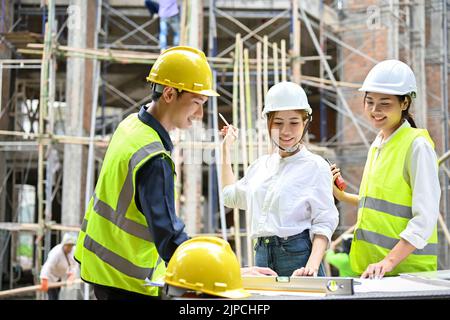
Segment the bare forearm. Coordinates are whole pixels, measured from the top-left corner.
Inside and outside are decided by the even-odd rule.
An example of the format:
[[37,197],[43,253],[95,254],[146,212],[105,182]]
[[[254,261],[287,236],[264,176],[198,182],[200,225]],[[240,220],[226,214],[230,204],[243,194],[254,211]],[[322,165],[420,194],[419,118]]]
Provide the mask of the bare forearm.
[[222,158],[221,169],[222,187],[233,184],[235,181],[235,177],[232,169],[231,162],[231,158],[229,149],[223,146],[222,147]]
[[346,192],[341,191],[337,192],[335,190],[334,195],[336,198],[338,200],[342,202],[348,203],[355,206],[358,206],[359,200],[359,199],[358,195]]
[[388,261],[391,265],[393,269],[394,268],[405,259],[413,252],[417,249],[407,241],[403,239],[400,239],[400,240],[389,253],[385,258],[384,260]]
[[416,248],[405,240],[401,238],[400,240],[389,253],[385,258],[380,261],[376,263],[370,264],[361,276],[361,278],[380,279],[387,273],[391,272],[396,266],[410,255]]
[[328,240],[326,236],[317,234],[314,237],[312,245],[312,249],[311,254],[308,261],[308,265],[311,265],[318,268],[322,260],[328,244]]

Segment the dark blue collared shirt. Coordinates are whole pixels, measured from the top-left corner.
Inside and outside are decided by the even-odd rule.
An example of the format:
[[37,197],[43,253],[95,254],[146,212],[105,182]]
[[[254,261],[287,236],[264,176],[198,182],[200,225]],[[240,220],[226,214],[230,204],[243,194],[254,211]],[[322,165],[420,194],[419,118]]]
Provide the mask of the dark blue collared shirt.
[[[145,215],[149,228],[150,232],[154,237],[156,247],[159,254],[164,261],[168,262],[176,249],[183,242],[189,239],[184,230],[185,224],[176,216],[174,196],[174,177],[171,164],[161,155],[154,157],[148,161],[140,168],[136,174],[136,185],[137,191],[135,195],[135,201],[138,209]],[[166,150],[171,153],[173,149],[173,144],[168,133],[162,125],[151,115],[147,111],[147,107],[143,106],[139,112],[138,117],[142,122],[151,127],[157,132]]]

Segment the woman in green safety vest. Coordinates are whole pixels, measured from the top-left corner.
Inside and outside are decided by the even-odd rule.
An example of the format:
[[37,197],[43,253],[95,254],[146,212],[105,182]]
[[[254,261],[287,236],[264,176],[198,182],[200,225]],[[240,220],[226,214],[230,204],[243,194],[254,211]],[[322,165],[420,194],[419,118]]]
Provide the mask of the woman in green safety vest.
[[[334,187],[334,195],[338,200],[359,206],[357,221],[350,253],[350,262],[353,271],[360,274],[362,278],[377,278],[411,272],[432,271],[437,269],[437,219],[439,212],[440,189],[438,175],[437,159],[434,149],[434,144],[426,129],[418,129],[408,111],[417,90],[415,77],[409,66],[399,60],[385,60],[374,66],[367,76],[360,91],[364,92],[364,111],[373,126],[380,131],[369,150],[358,195],[351,194]],[[333,179],[340,177],[340,169],[332,165]]]

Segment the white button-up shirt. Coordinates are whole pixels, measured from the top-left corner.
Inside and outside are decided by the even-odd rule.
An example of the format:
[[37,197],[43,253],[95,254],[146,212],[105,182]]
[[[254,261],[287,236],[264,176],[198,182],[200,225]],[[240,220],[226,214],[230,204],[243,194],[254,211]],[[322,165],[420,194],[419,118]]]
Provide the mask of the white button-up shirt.
[[[436,226],[439,210],[439,204],[441,193],[438,174],[437,155],[426,138],[420,136],[413,141],[411,149],[408,153],[405,161],[406,165],[404,175],[412,190],[412,212],[413,218],[409,221],[405,230],[400,233],[400,237],[404,239],[418,249],[423,249]],[[382,153],[384,145],[398,133],[398,130],[404,127],[411,127],[408,121],[405,121],[400,127],[383,142],[381,133],[379,133],[371,145],[378,148],[373,161],[376,162],[380,153]]]
[[291,156],[283,158],[277,153],[260,157],[251,165],[243,178],[234,184],[223,187],[223,197],[225,206],[247,210],[251,217],[251,237],[273,236],[286,237],[298,234],[309,228],[311,240],[317,234],[326,236],[329,241],[338,224],[339,215],[335,205],[332,190],[332,176],[329,164],[321,157],[312,153],[303,146],[300,151]]

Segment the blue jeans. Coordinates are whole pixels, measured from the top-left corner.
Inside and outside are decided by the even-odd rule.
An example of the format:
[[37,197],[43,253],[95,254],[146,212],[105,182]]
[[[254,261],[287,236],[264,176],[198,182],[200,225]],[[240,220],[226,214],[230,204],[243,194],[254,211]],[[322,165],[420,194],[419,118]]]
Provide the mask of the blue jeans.
[[[306,230],[299,234],[284,238],[282,238],[275,236],[258,238],[255,247],[256,254],[255,257],[255,262],[256,266],[264,267],[268,267],[275,271],[280,276],[291,276],[295,270],[306,266],[308,260],[311,253],[312,245],[309,235],[309,230]],[[324,268],[321,262],[318,273],[318,276],[325,276]]]
[[168,46],[167,39],[169,31],[169,27],[172,31],[173,35],[173,45],[176,46],[179,44],[179,40],[180,16],[179,14],[176,15],[171,17],[165,18],[161,18],[160,16],[160,33],[159,35],[160,49],[163,50],[167,49]]

